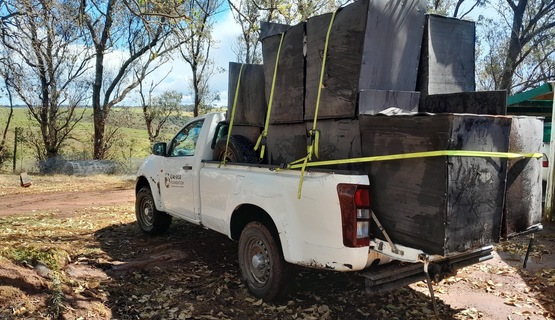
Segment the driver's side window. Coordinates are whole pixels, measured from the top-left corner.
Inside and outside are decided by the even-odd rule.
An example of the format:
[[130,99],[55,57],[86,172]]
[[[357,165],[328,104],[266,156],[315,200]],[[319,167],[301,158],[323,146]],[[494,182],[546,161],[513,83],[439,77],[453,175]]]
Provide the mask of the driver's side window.
[[188,125],[181,130],[174,138],[171,143],[171,149],[169,154],[173,157],[184,156],[193,156],[195,153],[196,143],[202,127],[203,120],[199,120]]

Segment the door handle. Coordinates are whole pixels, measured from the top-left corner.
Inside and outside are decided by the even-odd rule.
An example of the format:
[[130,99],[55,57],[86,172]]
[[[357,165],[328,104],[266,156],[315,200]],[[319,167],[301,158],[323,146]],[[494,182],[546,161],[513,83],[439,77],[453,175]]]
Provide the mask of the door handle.
[[183,166],[182,168],[185,170],[192,170],[192,166]]

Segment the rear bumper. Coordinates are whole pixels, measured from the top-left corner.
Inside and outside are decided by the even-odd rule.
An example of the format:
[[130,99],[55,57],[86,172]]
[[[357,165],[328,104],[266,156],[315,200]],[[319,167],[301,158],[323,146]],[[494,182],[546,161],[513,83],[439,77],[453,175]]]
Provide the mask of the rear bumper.
[[[366,293],[372,294],[389,291],[412,283],[426,279],[423,263],[409,263],[393,262],[388,264],[372,267],[362,271],[358,274],[366,278]],[[429,274],[432,279],[439,280],[447,276],[455,274],[458,269],[474,264],[488,260],[493,258],[492,254],[493,248],[491,245],[472,252],[462,254],[431,262],[428,267]]]

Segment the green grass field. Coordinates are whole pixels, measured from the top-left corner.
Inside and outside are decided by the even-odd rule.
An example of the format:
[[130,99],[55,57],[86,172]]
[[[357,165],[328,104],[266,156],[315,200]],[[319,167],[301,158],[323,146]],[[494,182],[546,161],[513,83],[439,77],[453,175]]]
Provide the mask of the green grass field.
[[[141,108],[113,108],[110,113],[110,118],[107,126],[109,130],[118,129],[111,142],[106,158],[117,162],[122,172],[131,173],[135,171],[140,163],[150,152],[150,144]],[[16,172],[34,172],[38,171],[36,153],[32,144],[28,142],[30,132],[38,132],[39,126],[36,120],[30,117],[27,108],[15,108],[6,139],[6,147],[12,156],[0,166],[0,172],[13,172],[13,157],[15,133],[15,128],[21,128],[23,140],[17,143],[16,162]],[[92,160],[93,148],[93,138],[94,134],[92,108],[78,110],[83,113],[83,118],[71,133],[71,137],[64,142],[59,154],[68,160]],[[180,115],[173,118],[164,126],[162,135],[157,140],[165,141],[170,139],[172,135],[192,117],[192,112],[184,112]],[[5,128],[9,112],[8,108],[0,107],[0,131]]]

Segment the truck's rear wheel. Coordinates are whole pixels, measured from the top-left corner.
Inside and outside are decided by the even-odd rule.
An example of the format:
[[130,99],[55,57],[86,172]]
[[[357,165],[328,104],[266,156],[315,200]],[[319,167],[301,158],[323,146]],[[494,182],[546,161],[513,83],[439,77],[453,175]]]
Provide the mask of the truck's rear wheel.
[[217,142],[214,148],[213,156],[214,160],[221,161],[225,158],[228,162],[249,163],[258,163],[258,157],[254,149],[253,145],[248,139],[243,136],[239,135],[231,135],[229,138],[229,142],[227,152],[226,151],[227,136],[225,136]]
[[135,208],[137,221],[140,228],[145,233],[153,235],[160,234],[168,230],[172,220],[172,217],[164,212],[157,210],[155,206],[153,197],[150,188],[144,187],[139,190],[136,196],[136,201]]
[[259,298],[269,301],[280,298],[285,292],[285,262],[279,245],[275,238],[266,226],[258,222],[250,222],[243,230],[240,236],[238,254],[239,264],[242,276],[252,294]]

